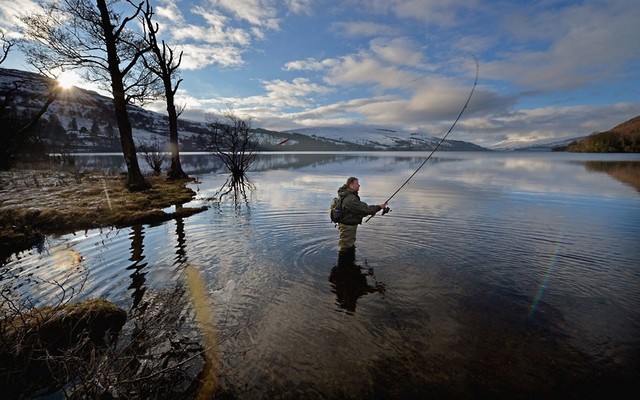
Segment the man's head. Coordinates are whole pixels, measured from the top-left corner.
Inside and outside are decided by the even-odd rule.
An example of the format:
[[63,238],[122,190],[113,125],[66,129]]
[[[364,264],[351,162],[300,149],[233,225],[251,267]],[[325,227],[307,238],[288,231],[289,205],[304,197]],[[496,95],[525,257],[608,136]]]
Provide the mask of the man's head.
[[358,178],[353,177],[349,177],[347,180],[346,185],[352,189],[356,191],[358,191],[360,186],[359,183]]

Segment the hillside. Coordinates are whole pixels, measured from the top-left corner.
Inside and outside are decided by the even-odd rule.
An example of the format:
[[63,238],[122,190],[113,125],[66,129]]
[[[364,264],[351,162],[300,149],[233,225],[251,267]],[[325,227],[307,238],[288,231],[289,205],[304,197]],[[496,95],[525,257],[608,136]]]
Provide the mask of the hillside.
[[500,148],[499,150],[511,151],[520,152],[546,152],[557,151],[561,148],[565,148],[570,144],[578,141],[585,137],[585,136],[573,138],[560,140],[538,144],[518,147]]
[[597,132],[592,134],[587,137],[568,145],[565,150],[572,152],[583,152],[606,153],[616,152],[623,153],[636,153],[640,152],[640,115],[616,126],[610,130],[603,132]]
[[[95,92],[75,87],[66,91],[55,100],[41,119],[38,129],[38,140],[48,145],[51,151],[80,152],[120,152],[120,145],[116,122],[110,99]],[[422,133],[397,131],[379,127],[352,126],[344,127],[308,128],[280,132],[254,127],[253,131],[258,142],[258,151],[421,151],[433,149],[440,140]],[[10,92],[13,97],[7,111],[17,115],[33,114],[45,100],[47,89],[51,82],[48,78],[29,72],[0,68],[0,103],[4,102]],[[137,106],[128,106],[135,141],[166,143],[169,139],[167,116]],[[206,151],[204,144],[210,132],[206,122],[179,119],[179,138],[182,151]],[[439,149],[446,151],[488,150],[471,143],[447,139]]]
[[[297,134],[341,146],[349,150],[381,150],[404,151],[419,151],[432,150],[437,146],[441,139],[416,132],[409,132],[370,126],[356,126],[354,127],[327,127],[305,128],[287,131],[289,133]],[[486,149],[471,143],[446,139],[438,149],[445,151],[482,151]]]

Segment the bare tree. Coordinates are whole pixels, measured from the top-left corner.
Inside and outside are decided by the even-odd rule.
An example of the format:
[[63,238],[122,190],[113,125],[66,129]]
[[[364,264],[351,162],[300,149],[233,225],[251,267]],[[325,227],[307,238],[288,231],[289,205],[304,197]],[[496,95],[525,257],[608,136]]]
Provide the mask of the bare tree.
[[244,176],[246,172],[255,159],[257,144],[254,133],[251,130],[251,124],[250,119],[246,119],[239,116],[232,110],[227,110],[219,116],[209,116],[210,126],[212,133],[210,147],[214,154],[220,158],[236,180]]
[[[131,124],[127,109],[127,103],[142,102],[150,96],[156,88],[155,77],[140,62],[142,55],[151,49],[143,43],[135,32],[128,28],[129,23],[137,18],[142,11],[144,3],[134,4],[132,0],[120,1],[98,0],[94,3],[83,0],[44,0],[40,2],[41,11],[20,17],[25,26],[25,34],[29,41],[25,46],[28,61],[42,70],[81,68],[85,73],[86,79],[108,85],[113,97],[113,104],[120,135],[121,145],[128,171],[128,187],[132,190],[143,190],[150,187],[141,172],[137,159]],[[127,6],[131,13],[127,16],[122,16],[115,10],[117,6]]]
[[138,149],[142,152],[143,158],[147,164],[154,172],[154,174],[159,175],[161,172],[165,159],[165,155],[162,150],[161,142],[148,140],[146,141],[138,141]]
[[159,29],[158,24],[153,22],[153,18],[154,12],[148,0],[146,0],[146,7],[143,13],[143,24],[145,32],[145,40],[151,51],[144,56],[145,65],[162,81],[164,88],[164,94],[169,121],[169,127],[171,154],[171,165],[168,174],[169,179],[179,179],[188,178],[187,174],[183,171],[180,160],[179,153],[178,130],[178,118],[180,114],[177,110],[175,104],[175,96],[182,79],[175,80],[177,76],[177,72],[182,60],[182,51],[178,56],[177,60],[174,59],[174,50],[166,44],[163,39],[160,46],[156,35]]
[[2,64],[6,59],[8,55],[15,43],[9,39],[6,38],[5,35],[4,31],[0,30],[0,42],[1,46],[0,53],[0,64]]

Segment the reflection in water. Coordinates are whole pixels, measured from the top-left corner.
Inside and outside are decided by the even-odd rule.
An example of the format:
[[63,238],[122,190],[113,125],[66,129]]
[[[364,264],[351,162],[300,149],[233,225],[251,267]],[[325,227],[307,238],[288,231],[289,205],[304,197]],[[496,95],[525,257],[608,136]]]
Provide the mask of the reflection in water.
[[[364,225],[358,257],[336,257],[335,231],[325,211],[334,189],[344,178],[344,171],[358,171],[370,194],[381,201],[422,162],[422,157],[408,155],[260,155],[266,171],[252,170],[251,178],[260,191],[259,199],[238,182],[225,182],[222,205],[184,220],[129,229],[125,235],[81,234],[47,238],[49,247],[75,249],[92,269],[86,292],[105,297],[129,309],[132,295],[139,303],[134,311],[159,326],[174,308],[177,325],[183,312],[201,307],[205,334],[213,327],[220,336],[206,347],[218,352],[221,374],[220,387],[242,398],[386,398],[421,398],[418,394],[440,398],[579,397],[615,397],[617,387],[638,390],[640,309],[637,239],[640,235],[638,192],[618,182],[618,168],[637,176],[638,163],[584,163],[588,160],[621,161],[622,156],[605,155],[487,153],[442,153],[394,199],[394,213]],[[0,269],[0,282],[11,295],[36,295],[28,279],[60,281],[69,270],[48,267],[58,259],[32,249]],[[222,171],[200,176],[204,199],[211,199],[228,176]],[[170,288],[192,278],[195,295]],[[202,156],[201,171],[214,166],[212,156]],[[51,300],[53,293],[40,286],[36,296]],[[161,304],[142,312],[145,304]],[[191,309],[187,301],[199,303]]]
[[144,245],[144,229],[142,225],[133,225],[131,235],[131,256],[129,260],[134,262],[125,269],[129,270],[133,270],[133,272],[130,276],[132,281],[128,289],[133,289],[131,296],[133,299],[132,309],[135,309],[139,304],[146,290],[145,284],[146,280],[145,276],[146,272],[141,271],[147,266],[147,262],[143,263],[145,256],[143,255]]
[[235,210],[240,210],[243,202],[248,209],[250,209],[250,203],[247,196],[247,189],[252,190],[256,187],[254,185],[246,175],[242,175],[238,177],[230,174],[227,179],[216,195],[220,203],[225,195],[226,196],[232,193],[231,199],[232,198]]
[[[176,248],[174,266],[178,266],[178,267],[187,265],[188,260],[186,250],[186,237],[184,229],[184,220],[180,217],[175,218],[176,226],[176,233],[177,243],[175,247]],[[176,213],[183,205],[176,205]]]
[[588,161],[584,163],[588,171],[605,172],[610,176],[623,183],[631,186],[640,192],[640,163],[636,162],[629,162],[619,161],[615,162],[595,161]]
[[[280,169],[298,169],[306,167],[319,167],[333,163],[354,162],[362,164],[375,160],[380,155],[369,155],[342,153],[321,153],[317,154],[307,153],[270,153],[259,153],[251,167],[251,171],[256,172]],[[127,169],[122,154],[97,155],[93,154],[74,154],[77,169],[84,171],[97,171],[115,174]],[[227,169],[218,157],[210,153],[192,153],[186,152],[181,154],[181,163],[184,171],[191,175],[198,175],[212,173],[221,173]],[[423,154],[416,155],[411,152],[400,152],[401,156],[392,156],[386,157],[388,162],[393,165],[407,162],[414,163],[423,161]],[[151,172],[149,166],[140,159],[140,166],[143,172]],[[442,156],[437,159],[433,159],[434,162],[445,161]],[[447,157],[446,161],[454,161],[452,157]]]
[[337,265],[332,268],[329,279],[332,284],[332,291],[336,296],[338,305],[350,314],[354,313],[356,308],[357,300],[364,295],[371,293],[379,292],[384,295],[385,285],[376,280],[374,285],[370,285],[368,281],[368,277],[374,277],[374,273],[373,268],[367,268],[363,273],[363,269],[355,263],[355,248],[339,253]]

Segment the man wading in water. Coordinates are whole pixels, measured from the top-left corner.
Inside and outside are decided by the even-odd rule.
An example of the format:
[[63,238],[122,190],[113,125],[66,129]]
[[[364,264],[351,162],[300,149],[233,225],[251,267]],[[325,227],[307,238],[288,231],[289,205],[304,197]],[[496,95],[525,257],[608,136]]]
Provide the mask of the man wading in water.
[[338,225],[339,233],[339,248],[341,253],[346,252],[353,252],[355,248],[356,234],[358,225],[362,223],[362,219],[368,215],[372,215],[383,209],[387,208],[387,203],[376,205],[370,205],[361,201],[358,192],[360,187],[358,179],[354,177],[349,177],[344,185],[338,189],[338,195],[342,201],[343,216]]

